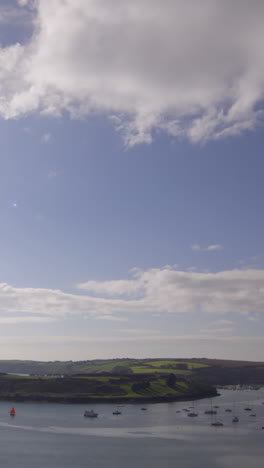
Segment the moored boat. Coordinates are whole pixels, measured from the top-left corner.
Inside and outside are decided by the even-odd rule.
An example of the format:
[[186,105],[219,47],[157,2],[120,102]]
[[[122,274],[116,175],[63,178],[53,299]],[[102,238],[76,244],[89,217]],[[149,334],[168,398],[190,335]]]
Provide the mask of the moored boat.
[[97,414],[93,409],[91,410],[86,410],[84,413],[84,417],[95,418],[99,417],[98,416],[98,412]]
[[16,412],[15,408],[13,406],[12,408],[9,412],[10,416],[15,416]]
[[219,421],[214,421],[216,422],[212,422],[211,425],[212,426],[218,426],[216,427],[220,426],[223,426],[223,423]]

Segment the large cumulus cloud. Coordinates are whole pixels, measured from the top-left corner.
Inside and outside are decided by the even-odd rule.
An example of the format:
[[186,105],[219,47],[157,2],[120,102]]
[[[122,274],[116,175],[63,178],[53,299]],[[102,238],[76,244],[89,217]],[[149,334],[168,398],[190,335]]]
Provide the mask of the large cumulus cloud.
[[94,112],[103,113],[111,117],[128,145],[151,141],[156,130],[166,132],[177,137],[186,137],[195,143],[235,135],[254,128],[262,121],[261,103],[264,88],[263,27],[264,3],[260,0],[205,0],[201,1],[193,0],[132,0],[38,0],[34,2],[20,1],[20,8],[34,8],[34,31],[28,43],[19,43],[0,49],[0,114],[6,118],[12,118],[36,111],[57,115],[66,110],[74,118],[83,117]]

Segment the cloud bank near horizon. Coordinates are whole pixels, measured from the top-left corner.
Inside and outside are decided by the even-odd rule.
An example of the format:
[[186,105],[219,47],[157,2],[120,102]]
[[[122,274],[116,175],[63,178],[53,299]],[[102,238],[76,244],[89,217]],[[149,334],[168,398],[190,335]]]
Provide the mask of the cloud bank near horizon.
[[21,288],[13,287],[4,283],[0,284],[0,324],[24,322],[45,322],[59,320],[69,317],[93,317],[101,320],[126,321],[129,314],[143,313],[158,314],[168,313],[173,314],[203,313],[214,314],[222,314],[235,313],[249,315],[264,312],[264,270],[249,269],[222,271],[215,273],[205,273],[176,270],[167,266],[160,269],[152,269],[144,271],[135,268],[131,280],[95,281],[89,281],[78,285],[80,292],[85,290],[86,294],[72,294],[58,290],[35,288]]
[[0,115],[8,120],[36,112],[59,117],[65,110],[73,118],[83,118],[95,113],[109,116],[123,136],[126,145],[131,146],[140,143],[150,143],[156,131],[163,131],[174,137],[186,138],[194,143],[234,136],[255,128],[262,123],[263,115],[262,105],[264,86],[264,58],[262,48],[264,37],[263,23],[264,3],[257,0],[235,2],[212,0],[197,1],[167,0],[166,4],[160,0],[136,0],[129,2],[117,0],[38,0],[34,2],[19,0],[17,8],[33,12],[33,34],[28,42],[14,44],[0,48]]

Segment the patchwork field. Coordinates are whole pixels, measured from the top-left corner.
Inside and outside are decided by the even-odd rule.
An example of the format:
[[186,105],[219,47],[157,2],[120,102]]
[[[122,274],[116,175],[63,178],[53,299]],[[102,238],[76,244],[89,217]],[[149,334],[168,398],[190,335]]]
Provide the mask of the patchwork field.
[[119,376],[110,375],[106,376],[97,375],[89,376],[44,377],[28,376],[0,375],[0,399],[4,400],[25,401],[78,402],[114,402],[118,403],[127,401],[132,402],[142,401],[149,402],[172,401],[183,399],[201,398],[207,396],[212,396],[216,394],[215,390],[212,386],[191,383],[177,378],[172,374],[163,375],[155,374],[144,375],[140,374],[132,374]]

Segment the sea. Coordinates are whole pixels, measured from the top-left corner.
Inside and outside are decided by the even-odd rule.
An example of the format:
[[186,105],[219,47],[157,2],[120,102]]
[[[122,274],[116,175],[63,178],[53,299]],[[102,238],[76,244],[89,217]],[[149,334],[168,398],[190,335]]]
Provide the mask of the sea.
[[[170,403],[152,404],[144,404],[146,410],[142,410],[142,404],[127,404],[119,407],[122,414],[118,415],[112,414],[116,407],[111,404],[69,404],[0,402],[0,465],[10,468],[133,468],[174,468],[178,466],[182,468],[230,468],[236,466],[240,468],[262,468],[264,460],[264,397],[264,388],[239,390],[227,389],[220,389],[221,396],[210,399]],[[91,410],[98,412],[98,418],[90,419],[83,416],[85,410]],[[206,415],[205,411],[212,408],[217,411],[217,415]],[[13,405],[16,410],[16,416],[11,417],[8,412]],[[210,426],[216,419],[224,424],[220,427]],[[197,417],[190,418],[186,410],[197,413]],[[239,417],[239,422],[233,424],[232,420],[235,415]]]

